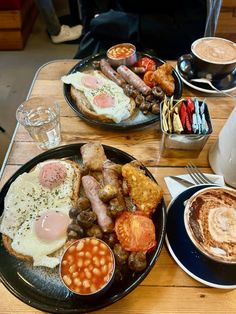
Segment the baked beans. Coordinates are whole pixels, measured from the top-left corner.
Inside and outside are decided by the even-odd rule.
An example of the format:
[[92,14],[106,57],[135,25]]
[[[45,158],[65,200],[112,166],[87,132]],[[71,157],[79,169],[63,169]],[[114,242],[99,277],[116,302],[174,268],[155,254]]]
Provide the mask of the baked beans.
[[65,252],[62,258],[61,265],[61,277],[66,286],[75,293],[85,295],[94,293],[106,286],[112,277],[115,265],[114,256],[109,246],[99,239],[93,238],[83,238],[73,243]]
[[122,59],[128,57],[134,53],[135,51],[135,50],[132,46],[126,45],[118,45],[109,49],[108,53],[108,57],[116,59]]

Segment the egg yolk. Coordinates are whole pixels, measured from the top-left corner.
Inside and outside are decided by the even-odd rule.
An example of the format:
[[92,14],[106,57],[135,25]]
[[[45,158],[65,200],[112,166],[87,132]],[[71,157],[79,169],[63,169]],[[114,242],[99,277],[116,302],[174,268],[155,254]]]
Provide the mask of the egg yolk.
[[35,222],[35,232],[38,238],[42,240],[47,242],[57,240],[66,235],[67,228],[70,222],[69,216],[61,212],[55,210],[51,210],[46,212],[41,215],[39,219]]
[[101,87],[101,82],[97,77],[90,75],[85,75],[81,78],[81,82],[85,87],[93,89],[96,89]]
[[57,162],[51,162],[53,163],[48,163],[43,166],[40,170],[39,177],[39,181],[42,186],[50,189],[54,188],[58,186],[62,183],[63,183],[67,175],[66,167],[62,164]]
[[103,94],[99,94],[95,96],[93,101],[94,105],[95,105],[100,108],[108,108],[113,107],[115,106],[115,102],[114,98],[110,95],[102,93]]

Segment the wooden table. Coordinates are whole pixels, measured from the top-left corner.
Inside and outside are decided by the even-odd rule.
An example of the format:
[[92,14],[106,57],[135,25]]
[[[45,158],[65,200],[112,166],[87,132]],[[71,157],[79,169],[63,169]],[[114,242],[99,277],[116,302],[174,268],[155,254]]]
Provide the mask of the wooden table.
[[[185,173],[184,167],[189,159],[185,158],[159,158],[161,134],[157,124],[141,130],[120,132],[101,129],[87,124],[78,117],[67,104],[63,96],[62,82],[60,80],[61,76],[65,74],[76,64],[76,60],[61,60],[51,62],[42,66],[36,74],[28,96],[52,96],[61,104],[62,144],[85,142],[91,140],[99,141],[127,152],[143,162],[149,169],[163,188],[165,201],[167,205],[171,198],[164,180],[165,176]],[[99,313],[159,313],[163,314],[184,313],[236,313],[236,290],[225,290],[208,287],[191,278],[176,264],[164,246],[156,264],[144,281],[131,293],[119,301],[108,307],[96,312]],[[198,158],[192,160],[206,172],[210,172],[207,155],[209,148],[217,138],[218,134],[236,103],[235,101],[228,97],[215,96],[211,94],[205,95],[203,93],[184,88],[183,96],[196,96],[202,99],[206,97],[213,124],[213,132]],[[22,165],[42,151],[37,147],[23,127],[17,127],[2,170],[1,187],[12,174]],[[25,313],[43,313],[18,300],[0,283],[0,313]]]

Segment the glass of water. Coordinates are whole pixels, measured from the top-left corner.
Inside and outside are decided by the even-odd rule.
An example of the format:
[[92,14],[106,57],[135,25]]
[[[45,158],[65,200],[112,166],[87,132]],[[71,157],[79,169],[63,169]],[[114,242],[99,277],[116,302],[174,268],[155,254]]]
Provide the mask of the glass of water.
[[16,112],[16,117],[18,122],[25,127],[33,139],[41,149],[49,149],[58,146],[61,140],[60,123],[60,107],[58,103],[51,97],[33,97],[26,101],[21,104],[18,108]]

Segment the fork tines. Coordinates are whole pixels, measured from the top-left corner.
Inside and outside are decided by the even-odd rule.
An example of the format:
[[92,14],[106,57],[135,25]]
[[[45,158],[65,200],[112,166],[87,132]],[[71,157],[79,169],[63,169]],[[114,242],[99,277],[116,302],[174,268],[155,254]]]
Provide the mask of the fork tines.
[[196,184],[214,184],[214,182],[209,179],[202,173],[200,169],[195,166],[192,162],[189,162],[185,168],[186,168],[189,174],[193,180]]

